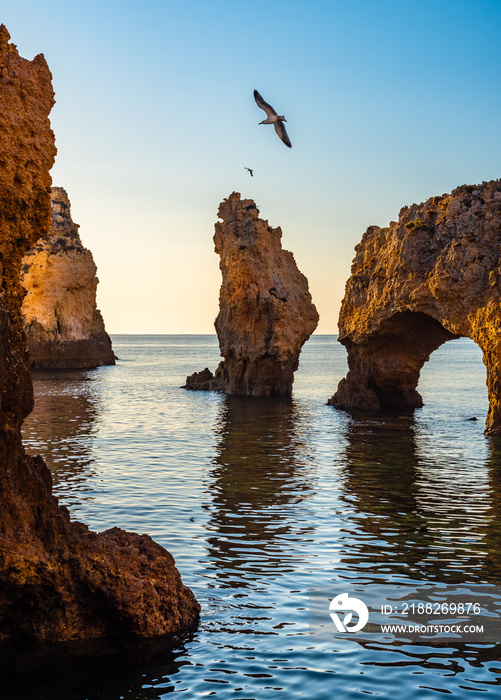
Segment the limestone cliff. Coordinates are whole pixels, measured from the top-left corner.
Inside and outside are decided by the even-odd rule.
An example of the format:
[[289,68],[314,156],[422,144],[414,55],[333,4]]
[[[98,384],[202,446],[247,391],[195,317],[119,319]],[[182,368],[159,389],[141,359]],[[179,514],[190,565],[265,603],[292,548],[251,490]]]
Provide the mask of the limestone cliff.
[[460,186],[450,194],[434,197],[421,204],[402,208],[398,222],[391,222],[387,228],[369,227],[358,245],[340,314],[339,339],[348,349],[349,373],[328,403],[341,408],[378,410],[383,409],[411,410],[422,405],[422,399],[416,389],[421,368],[434,350],[447,340],[460,337],[470,337],[481,347],[486,368],[489,403],[486,432],[501,435],[501,180],[474,186]]
[[302,346],[317,326],[318,314],[312,302],[306,277],[298,270],[293,255],[281,247],[281,229],[268,227],[268,222],[259,218],[259,212],[253,200],[242,200],[239,193],[234,193],[220,204],[218,215],[222,221],[215,224],[214,249],[220,256],[222,283],[220,291],[220,308],[215,324],[223,359],[213,376],[208,369],[187,378],[185,389],[220,390],[226,393],[259,396],[290,395]]
[[39,240],[24,257],[21,273],[21,283],[26,292],[22,307],[31,368],[86,368],[115,364],[115,358],[109,337],[105,330],[102,317],[96,305],[97,271],[91,252],[82,245],[78,231],[79,226],[72,221],[68,196],[63,188],[53,187],[51,193],[52,224],[49,235]]
[[67,509],[60,507],[52,492],[50,472],[41,458],[27,456],[22,446],[20,430],[23,419],[32,409],[32,391],[21,311],[23,292],[20,282],[21,261],[27,250],[50,229],[50,171],[55,155],[54,139],[48,117],[54,101],[50,72],[42,54],[30,62],[20,57],[5,27],[0,25],[0,151],[2,155],[0,174],[0,272],[2,287],[0,298],[0,641],[18,639],[54,641],[117,634],[144,636],[176,631],[192,625],[198,619],[199,607],[190,590],[183,586],[171,555],[145,535],[137,535],[114,528],[99,534],[91,532],[84,524],[71,521]]

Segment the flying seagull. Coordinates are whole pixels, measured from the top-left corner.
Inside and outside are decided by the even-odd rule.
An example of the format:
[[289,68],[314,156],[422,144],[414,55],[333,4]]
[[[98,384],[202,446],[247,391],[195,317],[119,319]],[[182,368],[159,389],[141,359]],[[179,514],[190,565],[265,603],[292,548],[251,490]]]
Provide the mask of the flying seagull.
[[247,167],[244,166],[244,170],[245,168],[248,172],[249,171],[251,177],[253,177],[253,169],[251,169]]
[[284,116],[279,116],[273,108],[265,101],[257,90],[254,90],[254,97],[258,106],[265,111],[267,115],[267,119],[259,123],[262,124],[273,124],[276,132],[282,141],[291,149],[292,146],[283,122],[287,121]]

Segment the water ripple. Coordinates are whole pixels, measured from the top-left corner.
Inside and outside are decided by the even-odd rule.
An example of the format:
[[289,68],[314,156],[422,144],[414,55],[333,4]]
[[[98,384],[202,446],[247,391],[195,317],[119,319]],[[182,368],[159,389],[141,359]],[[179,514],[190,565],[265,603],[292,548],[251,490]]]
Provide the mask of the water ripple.
[[160,640],[131,645],[58,648],[57,655],[20,653],[5,675],[2,690],[17,700],[35,696],[52,700],[128,697],[141,700],[183,693],[185,697],[212,696],[235,699],[364,697],[428,699],[450,695],[461,700],[487,694],[498,698],[501,682],[500,645],[429,647],[413,644],[360,642],[353,638],[313,646],[308,635],[308,590],[342,580],[363,584],[418,581],[501,583],[501,445],[482,434],[486,410],[485,370],[477,347],[467,340],[453,341],[439,349],[423,372],[420,387],[426,406],[413,416],[351,416],[324,405],[346,370],[345,351],[331,336],[314,336],[305,346],[291,401],[260,401],[180,390],[185,375],[218,363],[218,346],[213,336],[116,336],[113,347],[121,359],[117,366],[89,372],[35,373],[36,405],[24,428],[27,450],[44,454],[53,475],[56,494],[76,515],[98,531],[114,525],[150,534],[173,553],[184,580],[203,605],[201,625],[195,634],[174,643]]

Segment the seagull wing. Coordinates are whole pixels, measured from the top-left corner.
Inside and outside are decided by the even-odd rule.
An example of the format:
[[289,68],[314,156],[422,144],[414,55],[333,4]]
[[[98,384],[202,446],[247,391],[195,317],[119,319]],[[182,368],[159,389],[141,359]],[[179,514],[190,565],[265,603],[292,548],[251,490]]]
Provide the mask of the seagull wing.
[[273,116],[277,114],[275,110],[265,101],[257,90],[254,90],[254,97],[256,102],[259,107],[265,111],[268,117]]
[[274,127],[277,134],[287,147],[291,148],[292,146],[291,142],[288,135],[284,125],[282,121],[278,121],[274,123]]

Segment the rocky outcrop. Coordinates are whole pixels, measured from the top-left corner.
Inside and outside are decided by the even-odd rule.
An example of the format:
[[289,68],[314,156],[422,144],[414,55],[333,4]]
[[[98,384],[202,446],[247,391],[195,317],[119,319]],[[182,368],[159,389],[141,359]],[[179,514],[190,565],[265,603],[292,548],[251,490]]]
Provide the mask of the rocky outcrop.
[[347,347],[349,371],[328,403],[343,409],[378,410],[382,409],[411,410],[422,405],[422,399],[416,389],[421,368],[434,350],[447,340],[460,337],[470,337],[481,347],[487,371],[489,410],[486,425],[486,433],[501,435],[501,180],[474,186],[460,186],[450,194],[431,198],[423,204],[402,208],[398,222],[391,222],[387,228],[369,227],[358,245],[340,314],[338,339]]
[[318,321],[318,314],[312,302],[306,277],[299,272],[292,253],[281,248],[281,229],[268,227],[268,222],[259,218],[259,212],[253,200],[241,200],[240,194],[234,192],[220,204],[218,215],[223,221],[215,223],[214,248],[220,256],[220,267],[223,279],[220,291],[220,308],[215,324],[223,359],[213,376],[208,368],[187,378],[185,389],[216,390],[230,394],[259,396],[290,395],[302,345],[316,328]]
[[59,505],[52,493],[50,472],[41,458],[27,456],[22,446],[20,430],[23,419],[32,408],[32,391],[21,311],[23,293],[20,282],[21,261],[27,250],[50,229],[50,171],[55,155],[54,139],[48,117],[54,101],[50,72],[42,54],[31,61],[20,58],[3,24],[0,28],[0,151],[2,155],[0,174],[0,250],[2,293],[0,297],[0,641],[22,639],[53,641],[121,634],[144,636],[178,631],[196,623],[200,608],[190,590],[183,586],[171,555],[145,535],[131,534],[115,528],[99,534],[91,532],[84,524],[71,521],[67,510]]
[[71,220],[69,198],[63,188],[53,187],[51,193],[52,224],[49,235],[37,241],[24,257],[21,272],[21,283],[26,292],[22,307],[31,368],[86,368],[115,364],[115,358],[109,337],[105,330],[103,319],[96,305],[97,271],[91,252],[82,245],[78,231],[79,226]]

